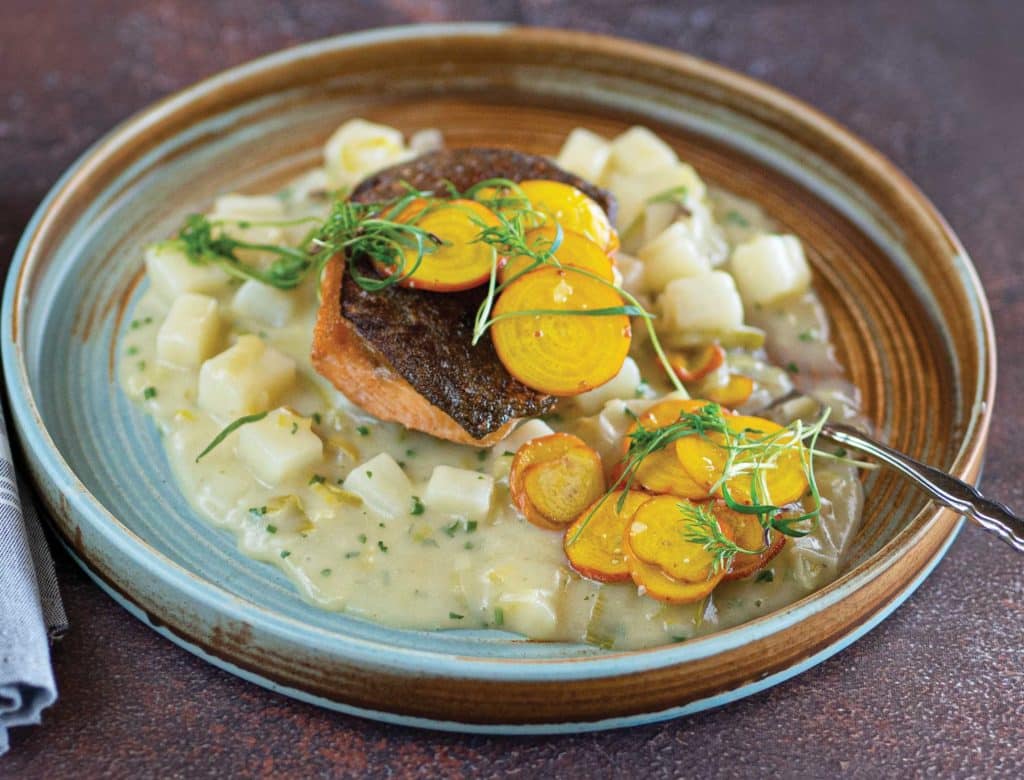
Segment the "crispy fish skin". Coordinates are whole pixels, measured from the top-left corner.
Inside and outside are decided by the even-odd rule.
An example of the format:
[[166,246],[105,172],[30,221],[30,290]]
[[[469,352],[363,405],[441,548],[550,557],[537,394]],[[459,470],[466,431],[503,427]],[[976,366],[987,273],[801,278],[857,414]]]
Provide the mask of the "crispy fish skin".
[[[354,402],[379,418],[397,421],[441,438],[484,446],[503,437],[518,418],[546,413],[558,399],[530,389],[511,376],[499,360],[488,333],[475,346],[471,344],[474,316],[486,293],[483,287],[456,293],[441,293],[391,286],[375,293],[362,290],[348,274],[329,269],[324,278],[313,355],[314,365]],[[383,171],[364,180],[351,195],[358,202],[386,201],[406,194],[407,186],[444,193],[448,181],[461,191],[488,178],[505,178],[515,181],[542,179],[562,181],[581,189],[614,216],[614,201],[610,194],[558,168],[546,159],[509,150],[468,148],[435,152]],[[345,370],[340,364],[353,359],[376,366],[372,372]],[[357,258],[361,273],[371,275],[376,272],[365,258]],[[423,397],[423,405],[409,395],[410,391]],[[385,385],[370,379],[389,376]]]

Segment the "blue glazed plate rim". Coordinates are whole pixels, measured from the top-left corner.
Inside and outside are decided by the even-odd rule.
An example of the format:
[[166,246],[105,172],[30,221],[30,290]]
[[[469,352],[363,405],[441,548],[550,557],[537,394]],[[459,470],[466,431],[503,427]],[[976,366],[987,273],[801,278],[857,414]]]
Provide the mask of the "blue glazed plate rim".
[[[504,24],[469,24],[386,28],[313,42],[264,57],[222,73],[159,102],[118,126],[86,151],[60,179],[34,214],[15,252],[3,296],[2,351],[9,397],[24,445],[37,457],[47,480],[67,499],[72,510],[90,523],[110,545],[163,579],[169,587],[230,620],[260,624],[271,633],[300,643],[326,655],[385,668],[443,676],[520,681],[586,679],[652,670],[711,656],[784,629],[838,603],[874,577],[929,530],[931,521],[918,529],[912,537],[902,533],[857,570],[796,604],[741,626],[675,646],[570,659],[495,660],[399,647],[373,641],[346,637],[267,610],[189,572],[159,553],[117,520],[82,485],[49,436],[35,406],[13,325],[27,304],[19,289],[33,239],[46,214],[68,183],[100,151],[126,133],[139,130],[156,116],[246,73],[255,72],[328,49],[359,46],[382,41],[433,35],[498,35],[515,28]],[[952,530],[941,551],[905,593],[871,617],[868,623],[830,645],[815,657],[782,672],[782,680],[828,657],[883,620],[923,579],[955,538]],[[976,273],[963,251],[965,285],[976,295],[978,329],[989,333],[992,325]],[[730,700],[766,686],[759,683],[726,693]],[[976,412],[970,424],[985,426],[982,412]],[[980,371],[979,394],[991,372]],[[958,463],[973,437],[968,430]],[[383,719],[384,713],[361,713]],[[796,99],[785,96],[786,101],[803,106]],[[114,598],[128,606],[123,596]],[[219,658],[218,665],[231,666]],[[128,607],[138,616],[138,607]]]

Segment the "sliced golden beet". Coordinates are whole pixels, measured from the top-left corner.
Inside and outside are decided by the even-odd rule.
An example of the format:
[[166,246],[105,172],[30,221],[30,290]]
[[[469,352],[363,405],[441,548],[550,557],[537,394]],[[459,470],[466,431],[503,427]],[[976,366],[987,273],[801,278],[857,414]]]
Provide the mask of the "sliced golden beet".
[[556,433],[530,440],[518,450],[512,462],[509,478],[510,493],[514,504],[531,523],[550,530],[561,530],[604,492],[605,484],[600,456],[582,440],[570,434]]
[[[566,531],[564,539],[564,549],[572,567],[583,576],[603,582],[620,582],[631,579],[623,548],[624,534],[636,511],[642,504],[651,499],[651,495],[638,491],[615,491],[596,501],[584,511]],[[621,511],[618,504],[621,499],[623,503]]]
[[682,382],[695,382],[707,376],[721,366],[725,360],[725,351],[718,343],[712,343],[701,348],[695,353],[688,354],[681,352],[670,353],[669,358],[670,366]]
[[[655,493],[665,493],[693,499],[701,499],[709,496],[706,488],[696,482],[680,464],[673,445],[669,444],[665,448],[652,452],[641,461],[634,473],[634,482],[647,491]],[[707,402],[696,400],[666,400],[655,404],[639,416],[639,420],[632,425],[623,441],[623,460],[627,457],[630,440],[629,436],[641,426],[649,430],[665,427],[679,421],[681,413],[692,413],[700,409]]]
[[732,374],[727,384],[721,387],[712,389],[706,392],[708,399],[730,409],[737,407],[747,401],[753,392],[754,388],[754,381],[745,375]]
[[724,578],[727,581],[745,578],[761,569],[782,550],[786,542],[786,536],[773,529],[765,529],[761,524],[757,515],[738,512],[729,508],[723,501],[715,500],[712,510],[716,516],[729,524],[733,530],[733,539],[738,546],[746,550],[761,550],[758,554],[740,553],[734,556]]
[[610,253],[618,247],[618,237],[607,215],[599,205],[580,190],[565,183],[548,180],[528,180],[520,183],[520,189],[529,200],[534,209],[541,212],[559,224],[563,229],[581,234],[600,246],[604,251]]
[[598,499],[605,491],[603,469],[599,455],[593,449],[575,447],[556,459],[536,464],[527,469],[523,482],[527,498],[534,509],[551,525],[562,528],[577,518],[581,511]]
[[[622,298],[615,289],[570,268],[545,267],[516,278],[501,293],[494,308],[491,335],[498,356],[509,373],[528,387],[556,396],[577,395],[607,382],[619,372],[628,353],[631,340],[630,322],[628,315],[615,313],[587,315],[587,311],[617,310],[623,306]],[[522,313],[544,311],[539,314]]]
[[[692,517],[684,512],[684,507],[695,508],[689,501],[673,496],[658,496],[643,504],[636,512],[627,530],[628,543],[636,557],[645,563],[657,566],[673,579],[688,582],[702,582],[715,575],[715,557],[699,543],[688,540],[690,535],[699,530]],[[724,535],[731,539],[732,530],[725,521],[715,517]]]
[[[443,244],[438,246],[428,242],[421,257],[418,248],[410,247],[404,249],[404,273],[409,274],[398,283],[405,287],[437,291],[459,291],[478,286],[488,279],[492,265],[496,261],[493,247],[477,240],[483,225],[496,226],[501,224],[495,214],[476,201],[459,199],[429,203],[416,199],[398,216],[397,221],[410,222],[442,240]],[[393,273],[395,268],[377,263],[385,273]]]
[[[808,484],[802,458],[803,445],[795,440],[793,433],[774,422],[762,418],[742,415],[729,415],[724,417],[734,445],[760,444],[752,449],[738,450],[733,465],[735,475],[728,479],[725,484],[733,500],[741,503],[780,506],[799,500],[807,492]],[[676,455],[682,466],[696,483],[709,490],[721,480],[729,456],[728,443],[724,434],[714,432],[705,437],[693,436],[680,439],[675,442]]]
[[637,557],[630,546],[628,532],[624,539],[623,547],[630,575],[636,585],[648,596],[662,602],[673,604],[685,604],[698,602],[708,596],[723,578],[723,571],[701,583],[685,582],[674,579],[657,566],[645,562]]
[[[584,269],[610,282],[614,281],[613,262],[602,248],[586,237],[570,230],[563,230],[560,243],[551,258],[561,265]],[[552,225],[528,231],[525,235],[525,241],[532,250],[539,253],[548,251],[558,237],[558,230]],[[499,279],[502,283],[534,267],[541,268],[545,265],[536,265],[537,261],[527,255],[512,255],[499,271]]]

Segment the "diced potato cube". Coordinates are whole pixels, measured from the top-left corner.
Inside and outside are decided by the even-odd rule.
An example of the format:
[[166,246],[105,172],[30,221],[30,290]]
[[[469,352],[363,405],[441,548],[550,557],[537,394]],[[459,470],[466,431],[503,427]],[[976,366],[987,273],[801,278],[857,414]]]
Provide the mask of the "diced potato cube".
[[284,327],[293,316],[296,305],[296,297],[293,292],[281,290],[254,280],[248,280],[239,289],[232,301],[232,309],[240,315],[271,327]]
[[688,207],[702,200],[707,189],[692,166],[682,163],[676,163],[670,166],[640,173],[613,171],[607,178],[607,186],[616,197],[618,205],[617,227],[621,233],[627,231],[633,223],[644,211],[650,200],[670,194],[681,199]]
[[584,415],[593,415],[600,411],[608,401],[620,398],[634,398],[641,379],[639,368],[632,358],[627,357],[617,375],[604,384],[587,392],[575,396],[574,401]]
[[731,259],[731,268],[744,302],[748,304],[765,304],[806,291],[811,282],[811,272],[805,257],[802,245],[798,238],[792,235],[762,235],[736,248]]
[[637,256],[644,262],[645,284],[648,289],[660,291],[671,281],[678,278],[701,275],[711,270],[710,262],[699,250],[687,226],[681,222],[675,222],[653,241],[642,247]]
[[[260,244],[277,245],[286,243],[286,231],[281,225],[261,224],[285,219],[284,203],[278,198],[273,196],[248,196],[237,194],[229,194],[216,199],[213,209],[209,216],[213,220],[224,221],[216,229],[237,240]],[[237,256],[245,262],[265,266],[275,259],[274,253],[257,250],[240,248],[236,250]]]
[[552,434],[554,430],[545,422],[539,419],[531,419],[522,423],[514,429],[512,433],[494,447],[495,451],[508,452],[516,452],[519,448],[532,439]]
[[270,485],[276,485],[312,470],[323,460],[323,446],[321,440],[311,429],[311,420],[300,416],[286,408],[277,408],[261,420],[242,426],[239,432],[236,452],[249,467],[257,478]]
[[558,622],[557,610],[553,594],[547,590],[537,589],[505,594],[500,597],[498,604],[502,611],[504,628],[532,638],[541,640],[553,638],[557,632]]
[[412,484],[399,464],[388,453],[381,453],[353,469],[345,479],[344,484],[345,489],[362,497],[368,507],[380,514],[388,517],[407,516],[412,508]]
[[566,170],[592,182],[601,182],[609,158],[610,146],[606,139],[584,128],[574,128],[567,137],[556,159],[557,164]]
[[625,290],[635,296],[643,294],[647,289],[645,283],[645,270],[644,263],[634,256],[619,250],[615,255],[616,268],[620,276],[620,286]]
[[490,509],[494,481],[492,477],[477,472],[445,465],[439,465],[434,468],[426,489],[424,500],[428,507],[446,514],[462,517],[472,520],[481,520],[486,518]]
[[292,359],[266,344],[258,336],[246,335],[240,337],[235,345],[203,363],[199,373],[198,403],[203,410],[220,419],[231,419],[267,410],[273,407],[295,381],[296,367]]
[[611,141],[609,162],[616,171],[642,173],[672,166],[679,161],[673,149],[653,132],[643,126],[634,126]]
[[553,433],[553,429],[540,419],[531,419],[522,423],[506,438],[492,447],[490,458],[490,471],[493,477],[498,480],[503,480],[508,477],[513,458],[517,450],[525,443],[535,438]]
[[233,193],[218,197],[215,201],[211,216],[219,219],[249,221],[271,221],[283,219],[285,215],[284,205],[281,199],[272,195],[249,196]]
[[145,262],[150,283],[160,296],[169,303],[186,293],[199,293],[213,295],[223,292],[228,288],[230,277],[221,269],[213,265],[200,264],[191,262],[183,251],[171,242],[165,242],[152,245],[146,250]]
[[217,352],[222,334],[221,322],[216,299],[195,293],[186,293],[175,300],[157,335],[157,356],[162,361],[185,367],[197,367],[205,360]]
[[331,187],[350,187],[367,175],[405,159],[408,155],[401,132],[393,128],[356,118],[344,123],[328,140],[325,147],[325,165]]
[[661,318],[655,323],[666,332],[683,332],[690,330],[725,331],[741,327],[743,320],[743,306],[733,278],[723,271],[711,271],[702,275],[677,279],[669,282],[664,291],[658,298],[657,303]]

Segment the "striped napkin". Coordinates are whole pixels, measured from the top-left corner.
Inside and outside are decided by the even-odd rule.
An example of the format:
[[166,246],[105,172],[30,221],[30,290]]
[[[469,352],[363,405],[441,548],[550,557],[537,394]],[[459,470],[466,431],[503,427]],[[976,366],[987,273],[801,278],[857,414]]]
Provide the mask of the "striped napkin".
[[50,661],[50,641],[67,630],[67,619],[60,597],[53,563],[27,487],[23,482],[20,486],[24,504],[19,498],[19,481],[15,471],[3,413],[0,407],[0,756],[8,750],[8,729],[13,726],[39,724],[42,710],[55,702],[56,688]]

